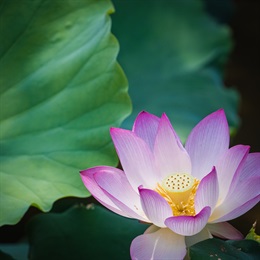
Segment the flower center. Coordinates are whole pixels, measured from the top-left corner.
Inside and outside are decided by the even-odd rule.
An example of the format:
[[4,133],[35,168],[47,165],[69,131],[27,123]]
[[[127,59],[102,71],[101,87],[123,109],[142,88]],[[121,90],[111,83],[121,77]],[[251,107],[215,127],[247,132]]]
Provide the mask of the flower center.
[[194,200],[199,181],[195,178],[189,174],[183,173],[183,174],[179,173],[177,174],[169,175],[163,180],[161,184],[158,183],[156,190],[160,195],[164,197],[171,207],[173,212],[173,216],[179,216],[183,215],[188,216],[193,216],[196,214],[195,211]]

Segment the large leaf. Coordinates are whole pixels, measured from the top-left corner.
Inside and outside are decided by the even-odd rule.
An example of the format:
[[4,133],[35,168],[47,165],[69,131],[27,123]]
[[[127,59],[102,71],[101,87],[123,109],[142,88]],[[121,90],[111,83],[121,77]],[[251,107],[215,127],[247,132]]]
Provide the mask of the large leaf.
[[238,95],[235,90],[224,88],[222,71],[232,45],[229,28],[218,24],[207,14],[201,1],[187,0],[161,1],[154,0],[148,1],[140,1],[114,0],[116,12],[112,17],[113,21],[113,31],[119,40],[121,48],[119,56],[119,60],[125,71],[129,81],[129,92],[133,102],[133,113],[124,123],[125,128],[131,128],[135,117],[142,110],[146,110],[159,116],[164,112],[169,116],[182,140],[184,141],[193,126],[206,115],[220,108],[224,108],[228,118],[230,126],[234,128],[238,126],[239,119],[237,114],[238,106]]
[[3,260],[15,259],[16,260],[27,260],[28,258],[29,244],[24,242],[20,243],[13,244],[5,243],[1,243],[0,246],[0,259]]
[[39,215],[32,219],[28,226],[29,230],[30,256],[31,260],[38,259],[36,260],[47,259],[51,260],[61,259],[65,260],[76,259],[116,259],[121,260],[130,258],[129,254],[131,241],[138,235],[142,234],[148,225],[141,224],[136,220],[127,219],[117,215],[99,206],[88,205],[87,207],[81,206],[76,206],[61,214],[53,213]]
[[259,259],[260,251],[260,245],[258,242],[251,240],[244,240],[234,241],[236,240],[223,241],[213,238],[214,239],[209,239],[196,244],[191,246],[189,251],[191,260],[216,259],[242,260],[250,260]]
[[89,195],[81,181],[78,171],[91,166],[100,164],[117,165],[117,159],[108,131],[110,126],[118,126],[130,111],[131,107],[129,97],[127,93],[127,81],[120,67],[116,62],[116,58],[118,51],[118,43],[110,33],[111,21],[109,15],[114,9],[109,1],[81,0],[74,1],[66,0],[40,0],[30,1],[2,0],[0,8],[2,41],[0,48],[0,78],[1,82],[0,86],[1,158],[1,207],[0,224],[12,224],[17,222],[23,215],[30,205],[34,205],[45,211],[49,210],[52,204],[56,199],[66,196],[85,196]]
[[14,260],[14,258],[6,253],[0,250],[0,256],[2,260]]

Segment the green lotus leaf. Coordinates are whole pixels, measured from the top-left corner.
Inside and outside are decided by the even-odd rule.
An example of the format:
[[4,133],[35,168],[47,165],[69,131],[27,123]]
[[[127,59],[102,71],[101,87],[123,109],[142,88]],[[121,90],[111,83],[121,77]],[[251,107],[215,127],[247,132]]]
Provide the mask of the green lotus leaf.
[[130,258],[130,245],[133,239],[144,232],[148,225],[141,224],[136,220],[124,218],[111,212],[101,207],[90,204],[86,207],[82,206],[75,206],[62,213],[54,213],[42,214],[37,216],[31,220],[28,226],[28,233],[30,248],[29,254],[31,260],[35,259],[39,260],[44,259],[83,259],[108,259],[121,260]]
[[125,76],[116,60],[119,48],[116,40],[111,33],[111,23],[110,14],[114,11],[110,1],[80,0],[76,1],[64,0],[25,0],[21,1],[9,0],[2,0],[0,9],[2,42],[0,48],[0,102],[1,106],[0,115],[1,130],[0,135],[1,148],[0,157],[1,205],[0,224],[13,224],[19,221],[30,205],[36,206],[44,211],[48,211],[51,207],[53,202],[59,198],[69,196],[85,197],[89,196],[79,176],[79,170],[96,165],[104,164],[116,166],[118,161],[109,134],[109,126],[118,126],[131,110],[130,100],[127,91],[128,84]]
[[251,240],[232,240],[224,241],[214,238],[213,239],[209,239],[198,243],[190,247],[189,253],[191,260],[212,259],[221,259],[242,260],[249,260],[258,259],[260,252],[260,245],[258,242]]
[[11,256],[0,250],[0,256],[2,260],[13,260],[15,259]]
[[133,113],[122,125],[127,128],[131,128],[135,117],[142,109],[160,116],[164,111],[168,115],[182,140],[186,140],[188,134],[195,124],[208,114],[221,108],[225,108],[230,127],[234,130],[239,124],[238,110],[239,96],[235,89],[225,87],[223,83],[223,70],[232,46],[230,31],[227,26],[218,24],[206,11],[202,1],[185,0],[165,1],[139,1],[137,6],[137,1],[114,0],[116,12],[112,17],[113,23],[113,31],[120,43],[120,48],[119,60],[129,80],[129,93],[133,102]]

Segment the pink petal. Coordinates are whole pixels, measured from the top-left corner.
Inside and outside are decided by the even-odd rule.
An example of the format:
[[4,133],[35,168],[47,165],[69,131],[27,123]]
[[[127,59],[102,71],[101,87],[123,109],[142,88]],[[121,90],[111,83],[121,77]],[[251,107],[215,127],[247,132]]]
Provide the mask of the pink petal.
[[222,223],[208,224],[207,227],[211,233],[215,236],[225,239],[237,240],[242,239],[243,239],[243,235],[235,228],[227,222],[220,222]]
[[145,222],[150,223],[150,222],[147,218],[143,212],[142,214],[142,210],[143,209],[139,208],[134,209],[130,207],[118,199],[107,192],[108,191],[103,190],[107,197],[111,199],[111,200],[120,210],[126,214],[126,217],[130,218],[134,218]]
[[195,244],[207,239],[212,238],[212,236],[207,227],[207,226],[204,228],[198,233],[192,236],[186,236],[185,239],[187,247],[189,247]]
[[194,235],[198,233],[204,228],[207,223],[211,211],[210,207],[205,207],[195,216],[183,216],[171,217],[165,220],[165,225],[171,229],[173,231],[178,234],[185,236],[190,236]]
[[99,172],[94,174],[94,178],[97,184],[104,190],[106,195],[113,201],[115,205],[123,211],[130,217],[136,218],[145,221],[147,221],[141,206],[140,199],[139,195],[135,192],[129,183],[123,171],[119,171],[118,173],[110,172]]
[[160,119],[156,116],[147,112],[143,111],[137,117],[134,123],[133,130],[134,133],[139,137],[145,141],[149,146],[151,150],[153,150],[155,139]]
[[166,228],[162,228],[155,232],[141,235],[135,238],[132,242],[130,250],[131,258],[133,260],[168,260],[173,259],[180,260],[184,258],[186,254],[186,249],[184,236],[179,235]]
[[159,125],[158,130],[155,141],[154,150],[154,155],[156,164],[161,171],[162,175],[162,180],[170,174],[179,173],[191,173],[191,162],[189,156],[186,151],[183,147],[179,138],[175,132],[169,120],[165,114],[163,114]]
[[229,190],[233,177],[235,174],[244,163],[246,159],[249,152],[250,147],[248,146],[238,145],[231,148],[225,153],[223,155],[216,167],[219,183],[220,195],[219,199],[219,203],[221,203],[225,198]]
[[171,207],[169,205],[163,197],[156,192],[152,190],[141,188],[139,188],[139,189],[141,200],[142,207],[148,219],[157,226],[162,227],[166,227],[164,223],[165,219],[173,215]]
[[192,175],[198,178],[198,179],[202,179],[206,174],[210,172],[219,159],[227,150],[229,146],[229,129],[225,114],[223,110],[221,109],[207,116],[194,127],[188,138],[185,146],[187,151],[190,156],[192,164]]
[[115,128],[111,128],[111,135],[119,157],[123,168],[126,175],[129,181],[133,188],[137,191],[139,186],[142,185],[146,187],[154,189],[158,181],[159,175],[157,170],[154,164],[154,159],[152,154],[147,144],[142,139],[138,137],[132,132],[127,130]]
[[210,219],[211,222],[217,222],[226,221],[237,217],[243,214],[248,210],[252,208],[258,201],[257,199],[260,192],[259,188],[260,182],[260,163],[259,161],[260,157],[260,153],[253,153],[247,155],[246,159],[243,159],[238,168],[234,176],[230,185],[228,193],[225,199],[214,211]]
[[220,217],[215,219],[213,218],[212,217],[213,221],[209,220],[214,223],[226,221],[234,219],[242,215],[255,206],[260,200],[260,195],[259,195],[254,198],[250,200],[231,211],[227,211],[228,213],[226,214],[224,214]]
[[198,187],[198,189],[196,193],[195,202],[195,208],[196,212],[200,212],[204,207],[209,206],[213,210],[218,200],[219,193],[219,189],[217,175],[215,168],[214,166],[212,170],[212,171],[202,179]]
[[230,190],[223,203],[216,207],[213,212],[210,218],[210,222],[220,222],[229,220],[237,217],[241,215],[247,211],[244,211],[250,209],[249,205],[253,205],[250,207],[252,207],[256,204],[252,203],[246,204],[249,200],[250,201],[259,195],[260,191],[259,187],[260,181],[260,176],[258,177],[254,177],[247,180],[246,179],[240,182],[237,182],[237,185],[235,187],[231,186]]
[[103,205],[112,211],[116,213],[125,217],[128,217],[128,215],[120,209],[115,204],[104,192],[98,185],[95,180],[93,175],[97,173],[112,172],[116,174],[122,173],[121,172],[121,170],[112,167],[104,166],[98,166],[100,167],[95,167],[84,170],[80,172],[81,177],[84,184],[88,190],[95,198],[98,201]]
[[244,165],[239,176],[239,181],[241,181],[245,179],[255,177],[260,176],[260,153],[251,153],[247,156],[246,161]]

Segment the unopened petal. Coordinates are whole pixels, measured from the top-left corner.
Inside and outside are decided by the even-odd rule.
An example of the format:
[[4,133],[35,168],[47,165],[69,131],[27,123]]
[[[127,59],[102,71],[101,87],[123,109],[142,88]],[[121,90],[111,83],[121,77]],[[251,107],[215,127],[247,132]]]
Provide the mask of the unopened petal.
[[144,112],[139,113],[134,123],[133,130],[132,130],[135,134],[146,142],[149,146],[151,150],[153,150],[155,139],[159,123],[160,120],[161,119],[156,116],[147,112],[143,111]]
[[145,221],[147,220],[142,209],[140,201],[140,196],[134,191],[132,187],[129,183],[123,171],[119,170],[117,173],[111,172],[105,171],[107,172],[99,172],[94,174],[94,178],[99,186],[104,190],[106,194],[114,203],[116,205],[130,217],[136,218]]
[[130,250],[131,258],[133,260],[181,260],[185,257],[186,253],[186,249],[185,240],[184,236],[176,234],[167,228],[161,228],[155,232],[141,235],[135,238],[132,242]]
[[215,236],[225,239],[237,240],[242,239],[243,239],[243,235],[235,228],[230,224],[227,222],[220,222],[222,223],[208,224],[207,227],[211,233],[212,234]]
[[169,120],[165,114],[163,114],[159,124],[154,147],[154,155],[156,164],[161,171],[162,179],[166,178],[169,174],[180,173],[191,173],[191,162],[188,154],[184,148],[179,138],[173,128]]
[[185,147],[191,159],[192,165],[192,175],[198,178],[198,179],[202,179],[206,174],[210,172],[221,156],[228,150],[229,144],[229,129],[225,114],[222,109],[211,114],[206,117],[194,127],[192,131],[188,137]]
[[118,214],[123,216],[128,217],[128,216],[125,212],[118,208],[115,204],[99,186],[94,178],[94,174],[99,173],[109,172],[112,173],[117,174],[121,172],[119,169],[111,167],[105,166],[98,166],[100,167],[95,167],[84,170],[80,172],[81,177],[84,184],[88,190],[95,198],[98,201],[103,205],[112,211]]
[[139,188],[139,189],[141,200],[142,207],[148,219],[157,226],[162,227],[166,227],[164,223],[165,219],[173,215],[172,210],[166,200],[156,192],[152,190],[141,188]]
[[158,170],[156,168],[154,164],[154,160],[153,155],[148,146],[142,139],[137,136],[132,132],[127,130],[112,128],[110,132],[115,146],[121,163],[125,173],[130,183],[135,190],[138,191],[138,186],[142,185],[149,188],[155,188],[157,183],[159,180]]
[[219,189],[217,175],[215,167],[213,167],[213,170],[201,180],[196,193],[195,202],[195,208],[196,212],[200,212],[204,207],[209,206],[213,210],[218,200],[219,194]]
[[167,227],[168,227],[174,232],[181,235],[186,236],[191,236],[196,234],[200,232],[206,225],[211,211],[210,207],[205,207],[195,216],[183,216],[171,217],[167,219],[166,219],[165,223]]

